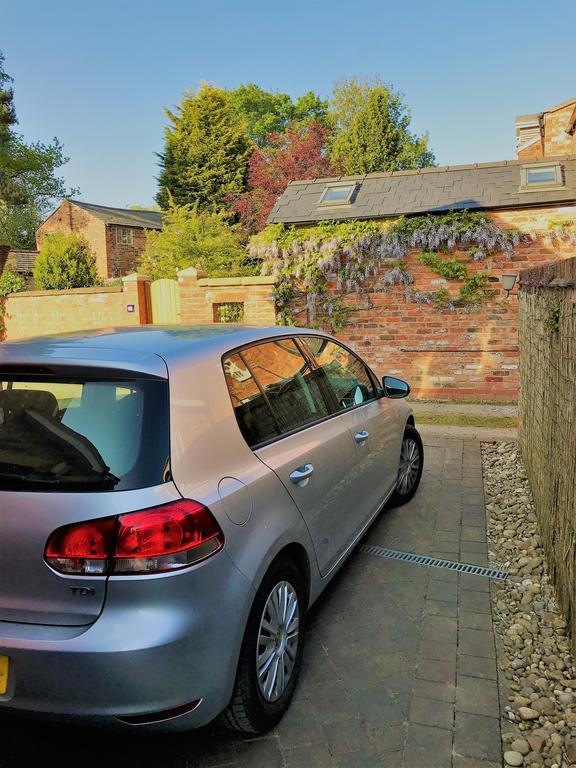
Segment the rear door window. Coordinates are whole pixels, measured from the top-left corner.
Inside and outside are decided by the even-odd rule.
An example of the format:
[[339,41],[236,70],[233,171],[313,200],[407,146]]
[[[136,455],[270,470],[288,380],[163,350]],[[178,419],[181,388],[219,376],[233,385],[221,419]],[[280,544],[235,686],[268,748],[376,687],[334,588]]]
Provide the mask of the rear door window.
[[279,340],[261,343],[230,355],[224,361],[224,368],[231,399],[240,428],[248,444],[253,447],[322,419],[335,410],[321,373],[303,356],[294,339],[284,338]]
[[0,489],[9,490],[92,492],[135,489],[161,484],[169,479],[169,437],[168,384],[164,381],[145,380],[115,381],[93,380],[66,380],[0,379]]
[[349,350],[334,341],[320,337],[312,336],[303,339],[314,358],[319,369],[325,376],[335,396],[338,406],[338,410],[343,410],[361,405],[366,402],[375,399],[377,395],[372,378],[365,364]]

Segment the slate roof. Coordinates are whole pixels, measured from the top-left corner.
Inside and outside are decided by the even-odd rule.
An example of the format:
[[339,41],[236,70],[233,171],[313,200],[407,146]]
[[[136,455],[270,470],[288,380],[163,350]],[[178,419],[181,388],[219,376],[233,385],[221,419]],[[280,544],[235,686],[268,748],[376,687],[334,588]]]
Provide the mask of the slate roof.
[[[576,204],[576,156],[546,158],[540,162],[561,163],[565,185],[550,190],[520,191],[521,166],[530,165],[524,161],[515,160],[467,165],[438,167],[415,170],[342,177],[324,178],[291,182],[276,203],[268,219],[269,223],[305,224],[323,220],[364,219],[447,211],[451,209],[473,209],[522,208],[552,204]],[[359,185],[353,204],[345,206],[317,206],[328,181],[356,181]]]
[[111,224],[123,226],[129,226],[156,229],[162,229],[162,213],[151,211],[132,210],[123,208],[116,208],[98,205],[76,200],[70,199],[71,203],[87,211],[107,224]]
[[35,250],[11,250],[8,256],[8,260],[10,261],[14,260],[16,272],[26,275],[32,274],[35,260],[39,252]]

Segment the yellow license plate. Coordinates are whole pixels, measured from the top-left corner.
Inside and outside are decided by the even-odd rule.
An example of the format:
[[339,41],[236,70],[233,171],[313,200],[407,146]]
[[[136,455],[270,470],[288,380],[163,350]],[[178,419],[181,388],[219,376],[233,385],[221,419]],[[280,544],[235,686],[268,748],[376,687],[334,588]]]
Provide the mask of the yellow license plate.
[[9,667],[9,656],[0,655],[0,695],[4,695],[6,693],[8,685]]

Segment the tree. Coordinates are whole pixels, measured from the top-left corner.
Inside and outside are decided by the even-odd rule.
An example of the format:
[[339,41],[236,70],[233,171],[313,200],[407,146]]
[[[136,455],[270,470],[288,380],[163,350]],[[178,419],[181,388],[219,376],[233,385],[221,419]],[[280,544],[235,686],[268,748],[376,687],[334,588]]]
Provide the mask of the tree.
[[316,122],[304,125],[291,124],[284,133],[276,133],[269,137],[269,147],[255,149],[250,160],[248,179],[250,189],[236,200],[235,209],[243,225],[252,233],[262,229],[273,206],[291,180],[337,175],[340,169],[324,154],[324,149],[329,132],[327,127]]
[[176,204],[197,206],[197,210],[218,210],[224,207],[226,199],[243,191],[251,145],[244,126],[233,112],[227,93],[223,90],[203,83],[196,94],[190,93],[186,95],[175,113],[166,110],[170,123],[165,132],[165,149],[160,158],[161,171],[159,179],[160,188],[156,200],[163,209],[167,209],[170,196]]
[[336,84],[331,102],[331,117],[334,133],[330,149],[331,158],[342,163],[345,173],[357,174],[425,167],[434,164],[434,155],[428,147],[428,135],[418,137],[410,132],[410,113],[401,95],[377,78],[366,80],[352,78]]
[[13,91],[11,87],[12,78],[6,74],[3,67],[4,61],[4,55],[0,50],[0,149],[12,136],[12,130],[17,121],[13,100]]
[[34,247],[34,232],[56,199],[74,194],[79,190],[67,190],[63,179],[55,175],[56,171],[69,160],[64,155],[62,145],[55,138],[49,145],[40,142],[28,144],[13,130],[17,122],[13,101],[12,79],[3,70],[4,57],[0,51],[0,239],[15,247]]
[[8,244],[14,249],[33,249],[35,245],[35,233],[44,218],[34,200],[24,205],[0,204],[0,243]]
[[35,261],[33,274],[35,283],[38,288],[47,290],[52,289],[60,290],[93,286],[98,284],[95,259],[85,238],[77,233],[64,234],[56,232],[45,236],[38,256]]
[[203,211],[191,206],[179,206],[171,201],[163,219],[162,231],[148,230],[146,234],[146,243],[138,270],[151,279],[175,278],[178,271],[193,266],[211,276],[229,276],[255,273],[255,266],[249,262],[238,226],[229,224],[225,211]]
[[319,96],[310,91],[300,97],[294,103],[288,94],[275,92],[267,92],[255,84],[251,83],[239,87],[229,92],[231,107],[240,120],[244,122],[249,137],[258,146],[262,147],[266,146],[268,138],[271,134],[283,132],[290,123],[325,122],[327,115],[327,102],[321,100]]

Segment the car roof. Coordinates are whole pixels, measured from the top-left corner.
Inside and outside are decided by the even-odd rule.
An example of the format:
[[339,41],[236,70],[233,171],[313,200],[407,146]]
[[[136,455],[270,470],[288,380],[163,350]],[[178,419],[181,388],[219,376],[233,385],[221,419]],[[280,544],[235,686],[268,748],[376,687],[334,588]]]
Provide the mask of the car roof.
[[[130,328],[118,327],[39,337],[0,344],[0,364],[17,361],[35,362],[49,359],[53,362],[63,359],[69,360],[76,359],[85,361],[93,357],[103,361],[113,362],[119,368],[125,360],[133,370],[156,368],[150,357],[162,358],[169,366],[171,361],[199,358],[219,357],[229,350],[256,341],[268,338],[303,333],[317,335],[318,331],[304,328],[272,326],[266,327],[226,324],[211,325],[139,326]],[[141,366],[136,363],[140,358]]]

